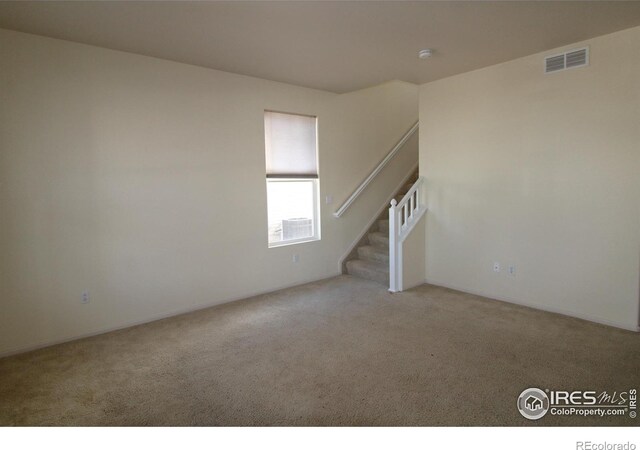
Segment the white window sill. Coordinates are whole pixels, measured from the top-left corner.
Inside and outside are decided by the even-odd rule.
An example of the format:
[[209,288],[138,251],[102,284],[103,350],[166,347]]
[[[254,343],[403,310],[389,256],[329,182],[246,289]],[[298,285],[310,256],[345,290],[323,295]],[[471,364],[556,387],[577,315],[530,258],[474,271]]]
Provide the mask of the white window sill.
[[274,248],[287,246],[291,245],[307,243],[313,242],[322,240],[318,237],[308,237],[310,238],[306,238],[295,240],[291,240],[280,242],[273,243],[269,243],[268,247],[270,248]]

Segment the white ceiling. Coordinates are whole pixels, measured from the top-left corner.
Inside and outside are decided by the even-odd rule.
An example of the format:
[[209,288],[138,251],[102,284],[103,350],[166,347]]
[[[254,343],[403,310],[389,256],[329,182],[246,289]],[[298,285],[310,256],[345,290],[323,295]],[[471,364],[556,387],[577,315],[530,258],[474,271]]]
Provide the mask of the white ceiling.
[[[21,2],[0,2],[0,27],[84,43],[278,81],[337,92],[346,92],[394,79],[415,83],[423,83],[623,29],[640,25],[640,1],[504,2],[361,2],[306,1],[302,2],[96,2],[92,1],[52,2]],[[427,47],[435,48],[435,54],[430,60],[418,60],[417,51]]]

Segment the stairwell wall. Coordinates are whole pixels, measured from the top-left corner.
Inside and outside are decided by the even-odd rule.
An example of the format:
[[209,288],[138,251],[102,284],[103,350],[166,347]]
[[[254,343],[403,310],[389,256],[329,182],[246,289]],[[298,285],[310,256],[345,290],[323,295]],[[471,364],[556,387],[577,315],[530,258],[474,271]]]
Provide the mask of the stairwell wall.
[[[417,119],[417,86],[398,82],[341,95],[201,68],[173,62],[0,29],[0,242],[0,355],[101,332],[339,274],[339,259],[380,205],[379,194],[395,188],[408,161],[401,158],[392,165],[340,220],[331,214]],[[318,115],[322,241],[270,249],[267,245],[267,222],[263,116],[264,109]],[[89,291],[90,303],[81,305],[82,291]],[[325,196],[334,196],[333,204],[325,205]],[[292,263],[293,254],[299,255],[299,264]]]

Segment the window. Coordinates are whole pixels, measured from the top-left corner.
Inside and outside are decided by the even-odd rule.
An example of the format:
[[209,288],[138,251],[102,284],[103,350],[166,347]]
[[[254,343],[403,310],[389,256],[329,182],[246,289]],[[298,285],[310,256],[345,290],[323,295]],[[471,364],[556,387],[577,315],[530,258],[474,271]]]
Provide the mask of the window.
[[268,242],[270,247],[320,239],[318,215],[318,177],[316,117],[302,115],[265,111],[264,119],[265,127],[266,173],[268,213]]

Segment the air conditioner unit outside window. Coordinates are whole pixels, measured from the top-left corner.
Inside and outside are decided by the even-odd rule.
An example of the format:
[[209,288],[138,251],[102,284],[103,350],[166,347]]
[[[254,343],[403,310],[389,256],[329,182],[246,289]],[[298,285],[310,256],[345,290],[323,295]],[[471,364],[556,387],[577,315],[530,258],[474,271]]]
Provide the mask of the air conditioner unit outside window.
[[299,239],[313,236],[313,220],[309,218],[293,218],[291,219],[286,219],[282,220],[282,236],[283,240]]

